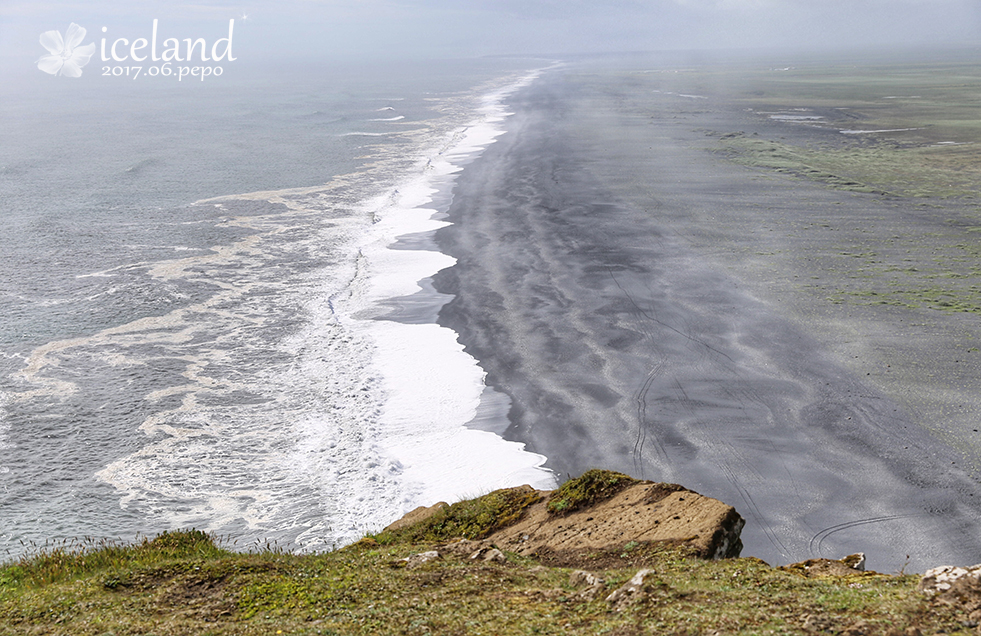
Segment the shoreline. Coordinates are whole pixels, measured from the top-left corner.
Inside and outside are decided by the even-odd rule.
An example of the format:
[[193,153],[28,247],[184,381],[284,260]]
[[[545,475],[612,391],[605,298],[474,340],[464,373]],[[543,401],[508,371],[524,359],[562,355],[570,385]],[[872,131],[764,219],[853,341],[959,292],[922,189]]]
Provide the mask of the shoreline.
[[[798,179],[762,174],[707,152],[714,140],[705,132],[780,124],[751,121],[710,89],[672,85],[685,80],[635,74],[633,69],[580,68],[549,74],[513,99],[513,127],[460,177],[448,227],[436,233],[439,245],[460,262],[436,276],[435,289],[457,296],[440,313],[440,323],[453,328],[488,373],[488,383],[512,398],[508,437],[549,458],[546,465],[562,475],[600,466],[648,479],[676,482],[731,504],[747,517],[744,553],[775,564],[865,551],[880,569],[897,569],[913,554],[913,569],[944,561],[971,562],[981,550],[974,478],[958,466],[961,456],[923,427],[922,415],[845,362],[843,353],[862,343],[829,331],[843,319],[806,315],[821,302],[798,303],[803,294],[791,278],[807,271],[781,272],[780,260],[747,251],[766,251],[754,235],[779,222],[789,225],[848,206],[864,214],[884,214],[875,195],[837,191]],[[709,95],[705,100],[681,100],[671,93]],[[867,333],[890,324],[881,318],[864,326]],[[853,311],[853,326],[866,317]],[[894,330],[878,338],[904,337]]]
[[[243,545],[266,539],[293,550],[322,550],[353,541],[401,515],[423,489],[418,482],[463,492],[496,486],[517,444],[462,431],[480,395],[482,373],[446,330],[432,324],[397,335],[403,325],[372,318],[384,312],[376,296],[417,291],[416,280],[453,261],[436,252],[388,251],[416,262],[379,260],[375,269],[358,249],[381,251],[400,234],[439,225],[424,208],[449,202],[427,197],[447,153],[465,153],[486,142],[460,130],[479,118],[484,96],[523,75],[533,62],[463,62],[420,66],[412,73],[384,70],[343,87],[329,77],[285,91],[234,92],[229,104],[255,106],[249,124],[276,137],[268,153],[235,151],[232,120],[208,109],[187,118],[189,125],[223,122],[202,138],[241,161],[218,175],[205,159],[193,164],[195,177],[171,192],[175,163],[145,164],[126,136],[92,121],[104,139],[101,152],[119,159],[97,184],[72,171],[48,207],[25,205],[24,226],[10,235],[13,289],[32,290],[12,305],[3,327],[19,341],[7,349],[6,388],[11,390],[0,425],[6,491],[0,500],[9,522],[0,534],[0,551],[18,555],[30,544],[80,535],[125,538],[186,526],[233,537]],[[385,455],[386,427],[379,425],[383,397],[389,392],[410,405],[404,412],[392,405],[384,424],[422,414],[403,436],[417,442],[432,419],[438,424],[428,462],[407,471]],[[59,248],[58,267],[38,269],[17,250],[53,239],[59,232],[85,239]],[[420,360],[451,377],[413,405],[411,396]],[[465,436],[472,455],[495,465],[482,472],[439,461]],[[77,199],[95,196],[103,186],[125,205],[100,212],[72,206]],[[27,109],[21,124],[77,141],[78,127],[53,127]],[[180,104],[163,99],[139,126],[158,131]],[[393,137],[365,143],[339,133],[392,130]],[[407,120],[366,123],[391,102]],[[375,365],[373,335],[396,343]],[[423,351],[386,364],[404,350],[403,340]],[[160,150],[179,154],[180,138]],[[263,179],[246,179],[252,166],[263,172]],[[268,111],[290,114],[267,120]],[[175,207],[156,207],[162,197]]]
[[432,236],[448,224],[445,219],[459,174],[502,134],[508,114],[504,102],[509,94],[532,81],[539,71],[532,71],[482,95],[473,119],[451,132],[423,156],[417,176],[369,205],[376,221],[360,251],[367,265],[361,307],[349,312],[346,320],[358,321],[366,329],[376,348],[372,362],[383,403],[379,412],[377,447],[393,462],[400,476],[400,509],[389,512],[399,516],[420,505],[439,500],[457,501],[475,492],[530,483],[540,488],[554,485],[554,475],[542,466],[547,458],[525,450],[523,444],[501,438],[500,420],[506,421],[506,399],[484,385],[482,368],[462,350],[455,332],[436,323],[437,313],[451,298],[432,287],[432,276],[456,262],[439,250]]

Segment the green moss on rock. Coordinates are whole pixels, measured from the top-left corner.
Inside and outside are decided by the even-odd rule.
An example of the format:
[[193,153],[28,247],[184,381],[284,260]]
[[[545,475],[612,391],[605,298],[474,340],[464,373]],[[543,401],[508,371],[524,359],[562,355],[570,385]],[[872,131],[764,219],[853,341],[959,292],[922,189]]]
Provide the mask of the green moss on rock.
[[598,469],[591,469],[577,478],[567,481],[557,490],[551,493],[547,506],[549,512],[555,514],[567,514],[581,508],[612,497],[624,489],[639,481],[622,473]]
[[526,508],[541,500],[541,493],[528,486],[497,490],[479,498],[460,502],[440,509],[430,516],[410,526],[392,531],[385,531],[370,538],[379,544],[386,545],[398,543],[431,542],[448,541],[455,538],[479,539],[498,529],[512,524],[521,518]]

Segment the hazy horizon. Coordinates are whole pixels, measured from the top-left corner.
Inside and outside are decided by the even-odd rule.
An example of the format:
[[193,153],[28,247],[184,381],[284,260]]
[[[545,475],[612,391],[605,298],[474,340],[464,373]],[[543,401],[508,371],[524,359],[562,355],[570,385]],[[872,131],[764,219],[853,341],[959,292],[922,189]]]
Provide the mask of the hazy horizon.
[[311,73],[334,59],[450,58],[495,55],[563,55],[642,51],[710,50],[837,51],[852,49],[919,49],[981,46],[981,4],[965,0],[873,0],[817,2],[798,0],[607,0],[598,2],[543,0],[520,2],[511,0],[452,2],[448,0],[290,0],[278,3],[217,1],[174,4],[158,2],[26,2],[0,1],[0,59],[13,68],[33,64],[44,52],[37,39],[44,30],[64,31],[72,21],[88,29],[85,42],[99,42],[106,26],[108,37],[144,37],[154,19],[178,37],[221,38],[229,20],[234,18],[236,56],[247,61],[305,60]]

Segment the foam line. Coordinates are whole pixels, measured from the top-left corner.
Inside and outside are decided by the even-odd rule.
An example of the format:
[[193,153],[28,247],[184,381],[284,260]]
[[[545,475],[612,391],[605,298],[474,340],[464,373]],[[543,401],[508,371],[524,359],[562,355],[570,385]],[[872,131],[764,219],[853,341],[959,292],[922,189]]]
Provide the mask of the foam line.
[[[525,451],[523,444],[507,441],[489,431],[469,429],[466,425],[475,419],[485,387],[485,374],[471,355],[465,353],[454,331],[434,324],[408,324],[374,319],[382,312],[371,309],[420,291],[420,281],[455,263],[453,258],[435,251],[390,249],[401,235],[432,232],[447,224],[432,218],[439,210],[429,207],[439,187],[450,187],[463,161],[472,159],[504,132],[501,124],[509,116],[502,99],[537,76],[536,72],[505,88],[486,96],[475,120],[453,133],[448,144],[427,159],[424,174],[399,185],[393,192],[374,201],[376,222],[371,238],[361,247],[369,271],[359,304],[346,308],[350,317],[363,322],[377,347],[373,363],[382,381],[383,404],[379,420],[381,450],[401,466],[404,487],[401,512],[440,501],[453,501],[496,488],[526,484],[545,489],[555,487],[555,475],[543,467],[546,457]],[[445,295],[433,301],[445,302]]]

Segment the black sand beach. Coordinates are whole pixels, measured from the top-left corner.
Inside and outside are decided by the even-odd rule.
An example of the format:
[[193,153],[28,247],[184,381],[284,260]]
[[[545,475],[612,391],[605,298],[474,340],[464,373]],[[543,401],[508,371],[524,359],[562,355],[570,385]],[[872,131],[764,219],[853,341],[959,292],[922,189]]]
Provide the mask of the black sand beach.
[[455,224],[437,233],[437,244],[460,262],[436,276],[436,290],[457,295],[439,314],[488,373],[488,383],[511,397],[509,438],[549,457],[548,466],[565,477],[598,466],[649,479],[676,482],[731,504],[747,519],[743,553],[775,564],[866,551],[870,568],[886,572],[981,562],[981,495],[976,495],[981,442],[978,424],[980,354],[967,351],[981,334],[976,315],[886,304],[841,302],[869,285],[851,248],[943,257],[945,246],[969,234],[971,209],[960,204],[925,207],[917,200],[834,188],[789,174],[735,164],[718,151],[720,136],[734,132],[776,139],[795,136],[834,141],[835,131],[807,128],[750,113],[729,94],[739,79],[730,73],[667,72],[650,62],[632,65],[572,65],[549,73],[512,98],[508,131],[461,174],[449,216]]

